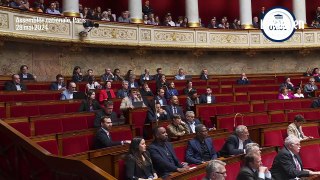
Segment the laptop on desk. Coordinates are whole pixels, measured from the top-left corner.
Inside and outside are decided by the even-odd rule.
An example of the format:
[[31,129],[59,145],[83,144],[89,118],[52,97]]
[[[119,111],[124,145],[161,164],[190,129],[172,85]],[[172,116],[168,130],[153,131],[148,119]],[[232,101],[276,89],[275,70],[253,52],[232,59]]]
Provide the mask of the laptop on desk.
[[73,99],[85,99],[86,98],[86,94],[83,92],[73,92]]
[[132,105],[136,108],[143,107],[143,101],[139,101],[135,102],[132,102]]

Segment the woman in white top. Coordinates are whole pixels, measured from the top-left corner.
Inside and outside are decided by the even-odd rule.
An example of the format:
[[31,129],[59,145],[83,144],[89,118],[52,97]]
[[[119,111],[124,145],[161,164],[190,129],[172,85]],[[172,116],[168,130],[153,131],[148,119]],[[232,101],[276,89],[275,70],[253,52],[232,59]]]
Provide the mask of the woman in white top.
[[296,93],[294,94],[294,98],[304,98],[304,94],[302,93],[302,89],[300,87],[296,89]]
[[86,92],[88,92],[90,90],[101,89],[101,85],[97,82],[95,80],[94,76],[90,76],[88,79],[88,84],[86,84]]

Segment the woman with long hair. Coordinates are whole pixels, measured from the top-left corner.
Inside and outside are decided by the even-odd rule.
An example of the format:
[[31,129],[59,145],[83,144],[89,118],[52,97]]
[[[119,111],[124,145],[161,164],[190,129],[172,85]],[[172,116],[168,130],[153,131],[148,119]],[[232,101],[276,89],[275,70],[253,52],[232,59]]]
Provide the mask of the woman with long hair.
[[158,177],[153,168],[153,165],[149,154],[146,150],[146,144],[144,139],[142,138],[137,137],[132,140],[129,148],[129,152],[126,158],[126,179],[131,180],[140,180],[157,179]]
[[79,66],[75,66],[73,70],[73,72],[72,81],[76,83],[81,82],[83,80],[82,71],[81,73],[81,68]]
[[80,112],[93,112],[93,111],[101,109],[101,107],[97,100],[95,98],[95,91],[91,90],[87,92],[87,98],[84,100],[83,100],[79,109]]
[[116,98],[116,96],[113,89],[112,90],[112,85],[111,81],[106,81],[106,82],[104,87],[105,88],[100,91],[99,100],[100,103],[103,103],[104,100],[108,100]]

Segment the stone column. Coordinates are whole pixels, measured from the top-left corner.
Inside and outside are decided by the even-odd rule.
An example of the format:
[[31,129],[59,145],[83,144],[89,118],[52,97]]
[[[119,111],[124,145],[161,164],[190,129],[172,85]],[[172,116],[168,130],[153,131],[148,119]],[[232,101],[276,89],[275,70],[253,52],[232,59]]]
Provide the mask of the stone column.
[[75,17],[80,17],[79,8],[79,0],[63,0],[63,5],[62,3],[63,9],[63,14],[64,16]]
[[186,15],[188,19],[188,27],[200,27],[199,18],[198,1],[199,0],[187,0],[185,1],[186,7]]
[[133,23],[143,23],[142,16],[142,1],[140,0],[129,0],[129,6],[130,18],[130,22]]
[[253,29],[252,20],[252,11],[251,0],[239,0],[240,2],[239,1],[240,7],[240,20],[242,27],[242,28],[247,29]]
[[297,21],[303,21],[305,26],[306,27],[307,27],[306,14],[306,1],[304,0],[293,0],[293,12]]

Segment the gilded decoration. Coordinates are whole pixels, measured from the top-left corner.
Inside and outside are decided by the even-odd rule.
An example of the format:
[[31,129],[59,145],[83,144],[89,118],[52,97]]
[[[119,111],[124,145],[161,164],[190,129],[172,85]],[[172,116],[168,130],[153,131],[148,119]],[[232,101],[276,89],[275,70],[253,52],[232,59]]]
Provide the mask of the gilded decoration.
[[140,32],[140,40],[143,41],[151,41],[151,30],[145,29],[141,29]]
[[[301,33],[295,33],[291,38],[286,41],[279,43],[277,44],[298,44],[303,42],[301,42],[302,40]],[[276,44],[265,37],[263,37],[263,44]]]
[[313,33],[305,33],[304,36],[304,42],[309,43],[314,43],[315,41],[315,34]]
[[9,21],[8,14],[4,13],[0,13],[0,28],[3,29],[8,29],[9,27]]
[[251,34],[251,44],[260,44],[260,34]]
[[187,32],[169,31],[165,31],[155,30],[154,33],[154,37],[155,41],[164,42],[177,42],[190,43],[194,43],[194,33],[192,32]]
[[116,27],[112,28],[112,27],[101,26],[98,28],[96,28],[92,30],[90,36],[93,38],[104,38],[109,39],[126,40],[137,40],[137,29],[127,28],[120,28]]
[[207,43],[207,33],[205,32],[198,32],[197,35],[197,43]]
[[227,33],[229,34],[223,33],[211,33],[209,37],[210,39],[210,44],[248,44],[248,34],[237,34]]

